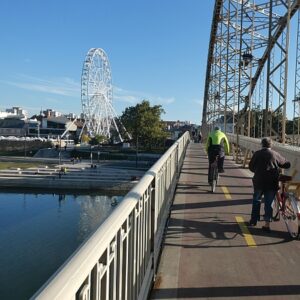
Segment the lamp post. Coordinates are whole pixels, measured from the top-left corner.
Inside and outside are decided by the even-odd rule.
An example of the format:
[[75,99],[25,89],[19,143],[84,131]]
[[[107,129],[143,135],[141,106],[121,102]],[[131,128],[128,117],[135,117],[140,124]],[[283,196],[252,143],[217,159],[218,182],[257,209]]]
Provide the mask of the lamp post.
[[38,121],[37,124],[37,133],[39,139],[40,136],[40,121]]
[[139,114],[138,116],[138,112],[136,109],[135,114],[135,127],[136,143],[136,169],[138,166],[138,120]]
[[[216,114],[216,104],[217,106],[218,112],[220,112],[220,101],[221,97],[218,91],[217,91],[214,96],[215,103],[214,104],[215,107],[214,110]],[[217,116],[220,118],[220,115]],[[214,126],[217,124],[213,124]],[[214,121],[215,123],[215,118]]]
[[252,62],[253,58],[253,56],[251,52],[249,51],[251,50],[248,50],[244,52],[242,56],[243,66],[245,68]]
[[[249,76],[250,80],[249,87],[249,91],[251,91],[252,79],[252,64],[253,56],[250,50],[248,50],[244,52],[242,56],[243,65],[244,69],[248,67],[249,65],[250,72]],[[246,98],[248,101],[249,110],[248,111],[248,129],[247,134],[250,138],[251,132],[251,97],[250,92]]]
[[[294,101],[293,99],[294,105],[294,111],[293,128],[293,143],[294,143],[299,146],[299,142],[300,120],[300,92],[297,96],[296,94]],[[295,124],[297,120],[297,139],[295,139]],[[296,109],[298,105],[298,117],[296,121]],[[297,140],[296,144],[295,141],[295,140]]]
[[91,166],[93,166],[93,157],[92,148],[92,144],[90,147],[90,156]]
[[26,131],[25,129],[24,136],[24,156],[26,159],[27,155],[26,142],[27,133],[26,135]]
[[262,117],[262,113],[264,112],[259,112],[258,119],[259,124],[258,129],[259,138],[260,137],[264,136],[263,135],[263,130]]
[[138,135],[136,135],[136,169],[138,166]]
[[59,165],[61,165],[61,136],[59,136]]

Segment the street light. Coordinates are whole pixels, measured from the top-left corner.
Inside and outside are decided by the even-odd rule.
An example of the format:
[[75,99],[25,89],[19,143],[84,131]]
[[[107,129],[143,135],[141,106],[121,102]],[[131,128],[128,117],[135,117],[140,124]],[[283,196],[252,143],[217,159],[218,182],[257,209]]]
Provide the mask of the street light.
[[294,105],[294,111],[293,128],[293,143],[295,143],[295,128],[296,122],[295,118],[296,112],[296,106],[298,103],[298,110],[297,127],[297,143],[295,144],[299,145],[299,141],[300,125],[300,94],[299,92],[297,96],[296,94],[294,101],[293,99]]
[[242,59],[243,65],[244,68],[248,66],[252,61],[253,60],[253,56],[251,52],[249,50],[245,51],[242,55]]
[[258,129],[259,132],[258,133],[261,138],[263,135],[263,123],[262,125],[263,115],[262,117],[263,112],[259,112],[258,119],[259,124]]
[[27,138],[26,131],[25,129],[24,136],[24,155],[25,159],[27,156],[26,141],[26,136]]
[[[249,91],[251,90],[252,82],[252,64],[253,56],[249,48],[248,50],[243,53],[242,55],[243,67],[246,69],[249,65],[250,71],[250,76],[249,74],[250,80],[249,87]],[[247,99],[249,109],[248,114],[248,129],[247,134],[250,138],[251,134],[251,105],[252,107],[251,100],[251,96],[249,92],[249,95],[245,97],[245,102]]]
[[220,100],[220,97],[219,92],[216,92],[215,97],[214,95],[215,100]]
[[[221,97],[218,91],[214,94],[214,113],[215,113],[213,121],[213,127],[215,127],[216,123],[215,125],[216,119],[216,109],[217,109],[219,113],[220,110],[220,101]],[[218,119],[220,116],[218,113]],[[218,121],[219,123],[219,120]]]
[[93,157],[92,148],[92,144],[90,147],[90,156],[91,164],[91,168],[93,165]]
[[59,137],[59,165],[61,165],[61,136],[57,136]]
[[136,135],[136,169],[138,166],[138,135]]
[[40,136],[40,121],[37,121],[37,133],[39,139]]

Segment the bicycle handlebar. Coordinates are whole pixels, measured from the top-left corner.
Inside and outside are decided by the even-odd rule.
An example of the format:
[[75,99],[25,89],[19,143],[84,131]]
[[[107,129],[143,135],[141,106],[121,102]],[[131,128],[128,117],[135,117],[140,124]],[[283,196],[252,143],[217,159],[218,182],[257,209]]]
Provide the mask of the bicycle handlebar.
[[291,176],[280,174],[279,177],[279,181],[284,182],[282,183],[287,182],[292,180],[292,176]]

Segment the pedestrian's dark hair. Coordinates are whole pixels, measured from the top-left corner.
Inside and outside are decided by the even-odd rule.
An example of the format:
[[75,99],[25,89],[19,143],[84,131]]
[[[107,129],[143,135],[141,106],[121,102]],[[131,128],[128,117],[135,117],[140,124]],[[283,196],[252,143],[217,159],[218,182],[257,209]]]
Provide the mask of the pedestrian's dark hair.
[[269,148],[271,148],[272,142],[271,138],[267,137],[263,137],[265,138],[262,138],[261,143],[262,147]]
[[217,126],[213,129],[215,130],[219,130],[221,129]]

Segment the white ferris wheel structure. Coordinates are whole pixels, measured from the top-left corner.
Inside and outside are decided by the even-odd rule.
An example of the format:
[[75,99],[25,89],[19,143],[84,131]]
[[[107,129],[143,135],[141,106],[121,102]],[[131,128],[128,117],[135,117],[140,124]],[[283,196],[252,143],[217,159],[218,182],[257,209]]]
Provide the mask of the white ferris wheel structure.
[[[99,48],[91,48],[87,54],[83,65],[81,81],[81,97],[82,109],[85,121],[87,132],[90,137],[94,137],[97,135],[101,135],[111,139],[112,130],[115,130],[120,141],[124,141],[123,140],[116,122],[117,119],[117,115],[113,106],[113,91],[111,71],[109,61],[107,56],[103,49]],[[122,123],[119,121],[125,132],[129,139],[131,138]]]

